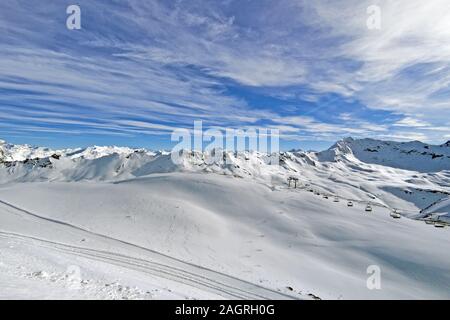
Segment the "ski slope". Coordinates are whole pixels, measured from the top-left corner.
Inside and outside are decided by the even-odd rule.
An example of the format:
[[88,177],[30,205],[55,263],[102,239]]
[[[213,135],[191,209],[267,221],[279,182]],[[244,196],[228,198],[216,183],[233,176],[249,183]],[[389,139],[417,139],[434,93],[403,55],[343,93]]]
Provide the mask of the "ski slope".
[[[0,298],[129,299],[368,299],[450,298],[450,228],[435,228],[419,220],[431,213],[443,220],[448,215],[449,173],[446,163],[435,164],[441,157],[421,158],[417,170],[410,170],[392,163],[388,166],[363,158],[364,150],[384,143],[371,141],[367,148],[354,147],[368,142],[346,139],[324,152],[288,152],[280,154],[280,166],[269,166],[265,155],[256,153],[226,153],[232,163],[208,165],[204,153],[188,153],[181,164],[174,165],[168,153],[112,147],[54,151],[46,149],[45,157],[12,161],[14,150],[34,155],[44,149],[27,146],[21,147],[3,144],[0,172]],[[381,270],[381,290],[369,290],[366,285],[368,266],[377,265]],[[290,175],[300,178],[299,189],[288,188],[286,180]],[[395,207],[404,217],[395,220],[389,215]],[[374,211],[366,212],[365,207],[370,203]],[[349,199],[355,203],[353,207],[346,206]]]
[[[72,263],[81,262],[80,272],[86,268],[90,271],[99,261],[107,267],[99,272],[103,274],[111,268],[115,269],[120,268],[124,269],[126,273],[132,272],[136,282],[141,279],[150,279],[150,288],[157,292],[162,290],[162,298],[189,298],[191,293],[195,297],[209,297],[235,299],[288,299],[292,297],[234,277],[199,266],[176,259],[147,248],[81,228],[69,223],[41,216],[0,200],[0,211],[2,215],[2,231],[0,231],[0,243],[9,245],[8,249],[15,249],[12,256],[17,256],[17,248],[27,248],[27,252],[38,248],[38,253],[42,251],[54,261],[60,263],[61,256]],[[6,248],[2,252],[2,266],[5,270],[4,275],[11,271],[7,266],[6,262],[16,260],[23,271],[27,267],[30,260],[43,260],[42,255],[32,251],[31,259],[29,255],[13,259]],[[151,289],[144,292],[136,287],[131,291],[127,285],[129,292],[122,294],[109,290],[105,290],[106,297],[135,298],[134,294],[141,298],[150,298],[154,296]],[[53,282],[67,278],[56,273],[43,270],[38,270],[21,274],[29,277],[48,279]],[[90,283],[89,279],[80,279],[80,288],[73,290],[78,290]],[[97,292],[102,290],[101,284],[97,284]],[[89,293],[83,291],[78,294],[86,294],[89,298]],[[180,292],[173,293],[172,286]],[[8,294],[6,298],[15,297]],[[106,298],[101,295],[95,298]],[[108,287],[106,281],[103,286]],[[34,268],[35,261],[31,264]],[[26,230],[26,236],[22,233]],[[37,232],[30,231],[38,229]]]

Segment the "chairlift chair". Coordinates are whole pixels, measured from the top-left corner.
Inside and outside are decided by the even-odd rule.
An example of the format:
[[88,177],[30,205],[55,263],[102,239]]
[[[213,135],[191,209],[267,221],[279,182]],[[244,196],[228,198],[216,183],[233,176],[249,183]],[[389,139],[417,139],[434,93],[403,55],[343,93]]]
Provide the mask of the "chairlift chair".
[[340,201],[338,197],[335,197],[334,200],[334,202],[339,202]]
[[347,206],[349,207],[353,207],[353,202],[352,201],[348,201]]
[[441,222],[435,222],[434,226],[437,228],[444,228],[445,226],[445,224]]
[[395,219],[400,219],[401,217],[401,216],[398,211],[399,210],[395,209],[391,212],[390,216]]
[[370,204],[368,204],[365,209],[366,212],[372,212],[372,208]]

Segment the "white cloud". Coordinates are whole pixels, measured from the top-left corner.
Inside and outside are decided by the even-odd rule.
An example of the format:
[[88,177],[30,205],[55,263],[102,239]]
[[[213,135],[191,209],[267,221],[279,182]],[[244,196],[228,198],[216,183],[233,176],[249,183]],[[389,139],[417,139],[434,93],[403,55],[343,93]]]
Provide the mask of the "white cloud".
[[[368,30],[366,26],[367,8],[373,2],[353,0],[325,0],[311,1],[281,0],[275,5],[270,1],[157,1],[127,0],[119,6],[82,0],[81,8],[97,17],[95,26],[88,24],[82,33],[69,33],[48,15],[57,15],[59,6],[50,3],[43,12],[29,11],[27,3],[20,1],[5,1],[0,12],[0,28],[4,42],[0,56],[0,86],[5,89],[30,91],[15,94],[22,104],[12,106],[4,101],[0,124],[19,118],[70,125],[83,125],[92,129],[115,130],[128,134],[140,131],[144,133],[162,133],[174,127],[191,125],[194,119],[205,119],[212,125],[249,126],[261,120],[271,120],[289,135],[308,133],[333,137],[346,134],[365,135],[400,137],[412,136],[430,140],[441,139],[450,118],[450,7],[447,0],[435,0],[427,2],[419,0],[375,1],[381,7],[382,30]],[[320,96],[330,94],[360,102],[373,109],[394,112],[397,117],[393,123],[358,118],[343,110],[337,119],[340,123],[315,120],[314,115],[290,118],[275,109],[267,110],[225,92],[223,85],[227,81],[263,90],[268,95],[289,99],[304,99],[327,109],[327,104],[320,105]],[[101,114],[106,124],[101,125],[97,119],[88,119],[95,114]],[[407,132],[409,126],[420,132],[411,135]],[[27,80],[15,82],[10,79]]]
[[447,0],[438,0],[425,2],[420,0],[376,1],[381,10],[382,30],[369,30],[366,26],[366,9],[371,3],[364,1],[340,1],[315,1],[307,4],[319,15],[322,29],[328,29],[334,36],[348,39],[335,49],[337,54],[361,63],[361,67],[355,72],[342,74],[338,85],[354,83],[356,89],[354,95],[370,107],[403,112],[410,112],[442,110],[449,116],[450,104],[432,99],[432,95],[440,90],[449,88],[450,80],[450,41],[450,7]]
[[394,124],[394,126],[407,127],[429,127],[430,125],[429,123],[415,119],[411,117],[406,117],[398,121]]

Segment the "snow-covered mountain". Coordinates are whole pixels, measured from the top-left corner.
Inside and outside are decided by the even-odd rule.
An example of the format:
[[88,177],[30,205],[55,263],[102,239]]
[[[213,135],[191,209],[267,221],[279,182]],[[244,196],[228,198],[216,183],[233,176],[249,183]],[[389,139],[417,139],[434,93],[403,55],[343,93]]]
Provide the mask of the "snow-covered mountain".
[[44,158],[48,157],[56,153],[60,153],[60,152],[41,147],[35,147],[28,145],[18,145],[8,144],[5,140],[0,140],[0,162],[13,162],[17,161],[18,162],[28,160],[26,159]]
[[[403,143],[346,138],[323,152],[280,152],[278,165],[271,165],[275,156],[256,152],[220,152],[220,158],[228,161],[211,163],[211,155],[200,152],[184,152],[178,164],[173,163],[169,152],[113,147],[58,150],[0,143],[0,285],[23,297],[22,287],[30,288],[27,292],[38,297],[44,292],[49,296],[87,298],[275,298],[449,298],[450,257],[447,252],[450,241],[448,230],[426,225],[421,219],[449,221],[450,175],[449,144],[434,146],[417,142]],[[368,290],[366,286],[366,267],[377,264],[383,271],[383,290]],[[84,270],[79,291],[68,291],[66,267],[74,264]],[[290,176],[299,178],[299,189],[289,188],[287,180]],[[394,208],[399,210],[403,219],[393,219],[390,214]],[[369,214],[364,210],[369,203],[374,211]],[[346,206],[351,199],[353,207]]]
[[450,143],[436,146],[415,142],[404,143],[364,139],[358,140],[347,138],[338,142],[329,149],[321,152],[280,152],[279,157],[279,165],[271,165],[276,155],[269,155],[257,152],[240,152],[216,151],[219,161],[212,161],[211,154],[194,151],[183,153],[178,164],[173,163],[170,152],[152,152],[147,150],[116,147],[91,147],[84,149],[51,150],[46,148],[5,144],[0,144],[0,183],[47,181],[62,181],[69,182],[89,180],[114,182],[142,177],[158,173],[184,172],[213,173],[234,177],[254,180],[274,187],[286,184],[287,177],[294,176],[299,178],[301,183],[310,185],[321,191],[357,200],[375,202],[388,207],[398,207],[411,212],[418,212],[450,194]]
[[326,151],[318,152],[281,152],[278,156],[280,165],[271,165],[275,156],[256,152],[232,152],[219,150],[219,161],[212,161],[211,154],[194,151],[184,152],[176,165],[172,160],[170,152],[159,151],[154,152],[143,149],[135,149],[114,146],[106,147],[97,146],[81,149],[52,150],[48,148],[36,147],[25,145],[12,145],[4,142],[0,143],[0,183],[51,181],[71,182],[78,181],[118,181],[137,178],[159,173],[184,172],[213,173],[234,177],[254,180],[274,187],[285,184],[288,177],[293,176],[298,177],[303,185],[309,185],[323,192],[340,195],[349,199],[373,202],[391,208],[400,208],[414,217],[422,217],[421,210],[450,195],[450,143],[435,146],[417,142],[406,143],[365,139],[358,140],[347,138],[338,142]]
[[[142,175],[159,172],[182,171],[184,170],[214,172],[233,175],[260,177],[271,171],[268,155],[255,152],[230,152],[222,151],[224,163],[211,162],[211,155],[199,152],[185,152],[181,163],[177,165],[171,163],[169,152],[153,152],[143,149],[135,149],[114,146],[106,147],[97,146],[80,149],[53,150],[41,147],[34,147],[27,145],[12,145],[0,140],[0,161],[7,167],[20,167],[24,164],[26,168],[46,167],[55,171],[68,170],[72,169],[76,171],[79,166],[90,166],[89,161],[97,162],[98,166],[114,163],[119,166],[108,175],[100,172],[98,176],[90,176],[94,179],[111,179],[126,173],[132,175]],[[295,173],[298,166],[305,167],[309,166],[316,167],[327,164],[343,162],[350,166],[363,166],[367,164],[375,164],[383,166],[421,173],[432,173],[450,170],[450,142],[437,146],[425,144],[417,141],[409,142],[397,142],[368,139],[355,140],[349,137],[338,142],[326,151],[318,152],[304,152],[300,151],[280,153],[281,169]],[[11,175],[20,175],[19,170],[10,170]],[[65,162],[65,167],[58,166],[58,162]],[[130,162],[136,164],[129,167]],[[79,179],[87,179],[82,175]],[[140,170],[135,171],[139,166]]]
[[426,144],[418,141],[404,142],[383,141],[371,139],[364,139],[356,140],[349,137],[338,142],[328,150],[317,154],[322,161],[336,161],[348,159],[351,161],[357,159],[363,162],[368,163],[378,164],[391,167],[420,172],[435,172],[445,170],[450,170],[450,141],[439,146]]

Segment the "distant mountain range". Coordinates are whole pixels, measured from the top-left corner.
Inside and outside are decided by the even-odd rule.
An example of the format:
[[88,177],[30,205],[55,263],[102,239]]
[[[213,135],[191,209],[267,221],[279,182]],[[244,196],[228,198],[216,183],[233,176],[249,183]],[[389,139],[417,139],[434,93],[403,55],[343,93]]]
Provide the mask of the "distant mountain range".
[[[280,152],[279,157],[279,166],[270,165],[271,156],[257,152],[236,152],[220,151],[225,162],[221,163],[211,163],[210,155],[198,151],[184,153],[179,164],[172,163],[170,152],[111,146],[107,147],[96,146],[83,149],[52,150],[48,148],[9,144],[3,141],[0,144],[0,183],[48,181],[117,181],[137,178],[158,173],[182,172],[213,173],[238,178],[253,179],[272,187],[286,183],[287,178],[291,176],[298,177],[302,186],[306,185],[331,195],[337,194],[349,199],[368,201],[389,207],[401,208],[414,219],[425,214],[421,209],[427,209],[426,214],[433,214],[433,204],[444,201],[450,196],[450,142],[440,145],[431,145],[416,141],[408,142],[399,142],[346,138],[339,141],[327,150],[319,152]],[[449,206],[442,205],[435,207],[439,214],[447,215]]]

